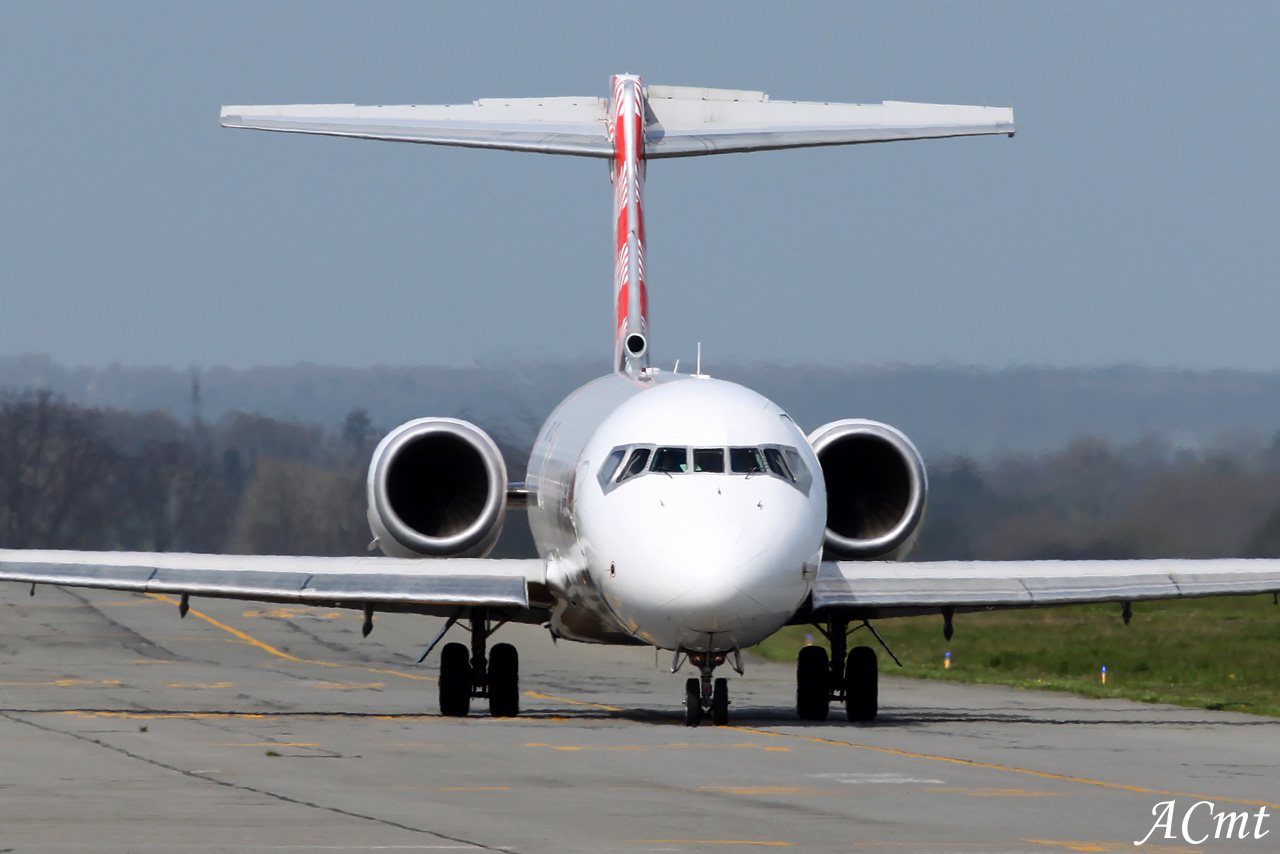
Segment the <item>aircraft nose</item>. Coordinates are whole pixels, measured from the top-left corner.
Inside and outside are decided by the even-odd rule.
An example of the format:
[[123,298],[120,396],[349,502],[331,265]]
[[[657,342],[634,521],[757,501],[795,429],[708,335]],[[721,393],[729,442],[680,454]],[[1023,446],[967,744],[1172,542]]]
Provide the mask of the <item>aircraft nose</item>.
[[780,575],[787,572],[783,550],[775,547],[753,547],[745,549],[738,548],[693,558],[672,569],[680,573],[682,581],[668,589],[679,591],[667,602],[667,608],[681,616],[680,621],[692,635],[726,632],[739,633],[745,625],[758,618],[784,611],[789,615],[795,608],[795,588],[803,580],[798,561],[789,583],[781,583]]
[[749,509],[726,507],[724,513],[709,513],[707,503],[687,514],[669,506],[659,536],[649,539],[643,553],[631,552],[632,562],[621,566],[606,586],[617,594],[610,599],[614,609],[649,640],[665,648],[720,649],[751,645],[778,628],[793,613],[808,592],[804,564],[812,559],[817,541],[785,515],[761,513],[753,500]]

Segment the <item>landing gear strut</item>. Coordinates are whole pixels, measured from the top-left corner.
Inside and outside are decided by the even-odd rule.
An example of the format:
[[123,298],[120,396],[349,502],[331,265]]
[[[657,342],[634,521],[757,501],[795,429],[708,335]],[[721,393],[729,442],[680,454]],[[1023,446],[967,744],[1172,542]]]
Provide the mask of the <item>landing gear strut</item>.
[[[830,701],[843,701],[848,719],[855,722],[874,722],[878,709],[878,668],[876,651],[868,646],[859,646],[849,651],[847,645],[849,631],[847,619],[832,617],[825,628],[818,626],[831,644],[831,654],[819,646],[805,646],[798,655],[796,707],[800,719],[818,721],[828,719]],[[875,633],[869,624],[864,621],[863,625]]]
[[[685,686],[685,721],[687,726],[697,727],[704,716],[709,716],[714,726],[725,726],[728,721],[728,708],[730,703],[728,695],[728,680],[724,678],[713,678],[713,669],[726,661],[726,653],[688,652],[688,660],[700,669],[701,676],[687,678]],[[742,672],[740,662],[734,665],[738,672]]]
[[443,716],[463,717],[469,713],[471,698],[488,698],[490,715],[496,717],[513,717],[519,715],[518,652],[513,645],[505,643],[496,644],[486,656],[487,639],[505,623],[505,618],[492,625],[486,608],[472,608],[470,616],[470,648],[458,642],[446,644],[442,651],[438,685],[440,712]]

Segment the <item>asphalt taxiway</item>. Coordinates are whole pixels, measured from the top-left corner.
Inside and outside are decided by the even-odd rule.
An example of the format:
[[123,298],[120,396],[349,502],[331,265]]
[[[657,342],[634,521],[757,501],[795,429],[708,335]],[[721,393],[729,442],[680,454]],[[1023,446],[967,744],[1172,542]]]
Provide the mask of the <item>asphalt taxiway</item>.
[[[850,725],[837,712],[824,724],[802,724],[793,717],[793,667],[756,661],[731,682],[731,726],[685,728],[680,705],[684,673],[672,677],[651,651],[552,643],[544,629],[505,627],[498,639],[517,643],[522,657],[522,717],[491,720],[479,702],[466,720],[436,717],[435,654],[421,668],[413,663],[440,622],[408,616],[378,616],[372,636],[361,639],[359,614],[197,599],[184,620],[171,598],[122,594],[2,585],[0,589],[0,852],[401,851],[491,849],[517,852],[795,850],[988,854],[1085,851],[1280,851],[1280,721],[1262,717],[884,677],[881,718],[873,725]],[[1232,812],[1267,810],[1264,838],[1192,844],[1157,833],[1142,847],[1133,846],[1154,824],[1153,806],[1172,798],[1181,812],[1200,799]],[[1213,826],[1196,820],[1194,836]]]

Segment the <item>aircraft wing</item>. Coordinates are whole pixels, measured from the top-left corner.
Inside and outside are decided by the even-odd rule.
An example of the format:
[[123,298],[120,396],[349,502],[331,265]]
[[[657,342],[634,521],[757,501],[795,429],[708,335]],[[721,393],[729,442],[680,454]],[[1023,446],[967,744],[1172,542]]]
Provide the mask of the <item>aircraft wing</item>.
[[[762,92],[650,85],[646,91],[645,157],[650,159],[789,148],[994,134],[1014,135],[1012,108],[891,102],[860,104],[772,101]],[[609,105],[603,98],[579,97],[484,99],[461,105],[364,106],[348,104],[223,106],[220,120],[224,127],[608,158],[615,154],[609,134]]]
[[931,612],[950,607],[961,611],[1106,602],[1124,602],[1280,592],[1280,560],[1256,559],[1182,560],[1147,560],[884,562],[823,561],[813,589],[812,610],[833,609],[868,618]]
[[377,557],[322,557],[32,550],[0,550],[0,581],[209,597],[410,611],[434,612],[431,606],[474,606],[529,609],[528,585],[542,582],[546,567],[542,560],[456,559],[401,559]]

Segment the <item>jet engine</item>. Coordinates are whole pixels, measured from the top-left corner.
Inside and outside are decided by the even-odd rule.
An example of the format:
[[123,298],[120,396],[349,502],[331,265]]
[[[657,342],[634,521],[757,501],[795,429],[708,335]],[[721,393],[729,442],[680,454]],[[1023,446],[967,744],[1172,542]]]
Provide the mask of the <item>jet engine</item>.
[[507,502],[507,470],[499,449],[487,433],[470,423],[453,418],[421,418],[402,425],[386,436],[374,451],[367,480],[368,520],[381,551],[392,557],[483,557],[491,551],[501,533]]
[[917,449],[901,431],[882,423],[859,419],[846,419],[826,424],[807,436],[821,465],[826,485],[828,509],[824,546],[826,555],[837,559],[858,560],[900,560],[910,552],[924,517],[927,501],[927,477],[923,461]]

